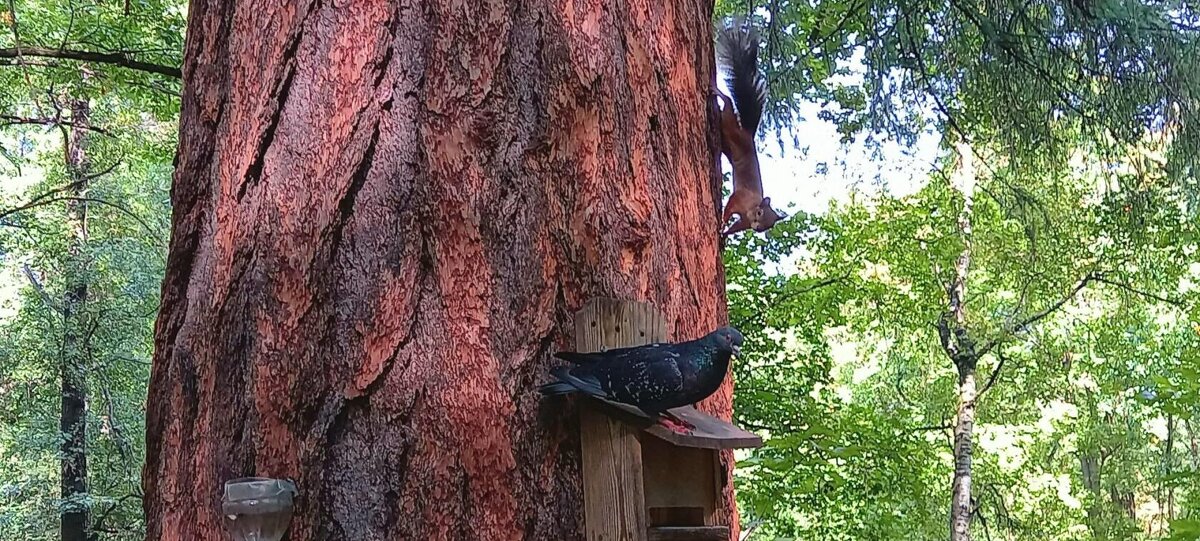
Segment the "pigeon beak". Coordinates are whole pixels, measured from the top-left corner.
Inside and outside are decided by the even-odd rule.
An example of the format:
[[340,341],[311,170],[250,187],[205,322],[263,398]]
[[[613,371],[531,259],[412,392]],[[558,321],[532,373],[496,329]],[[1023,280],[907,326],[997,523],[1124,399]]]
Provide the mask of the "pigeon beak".
[[740,354],[740,347],[736,345],[732,346],[733,355],[735,356],[739,356]]

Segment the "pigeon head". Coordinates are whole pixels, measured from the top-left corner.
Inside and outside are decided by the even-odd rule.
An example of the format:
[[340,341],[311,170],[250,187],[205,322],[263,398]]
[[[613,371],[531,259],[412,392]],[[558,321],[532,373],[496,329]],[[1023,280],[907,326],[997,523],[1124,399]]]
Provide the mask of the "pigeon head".
[[709,338],[716,346],[720,351],[729,351],[736,355],[740,352],[740,348],[743,343],[744,339],[743,335],[736,329],[729,326],[724,326],[710,333]]

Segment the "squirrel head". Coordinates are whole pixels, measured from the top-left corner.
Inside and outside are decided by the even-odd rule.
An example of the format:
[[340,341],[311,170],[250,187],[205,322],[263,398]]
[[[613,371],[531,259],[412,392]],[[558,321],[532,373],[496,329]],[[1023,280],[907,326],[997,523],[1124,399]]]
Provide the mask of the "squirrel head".
[[772,208],[770,204],[770,197],[764,197],[755,211],[755,218],[752,223],[753,229],[757,232],[764,232],[772,228],[782,217],[779,213]]

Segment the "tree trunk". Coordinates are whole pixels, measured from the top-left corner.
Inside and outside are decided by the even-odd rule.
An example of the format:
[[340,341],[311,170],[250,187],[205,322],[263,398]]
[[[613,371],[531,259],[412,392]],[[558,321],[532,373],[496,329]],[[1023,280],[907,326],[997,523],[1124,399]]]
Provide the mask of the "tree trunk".
[[1194,469],[1200,469],[1200,443],[1198,441],[1190,418],[1185,418],[1184,420],[1188,433],[1189,440],[1188,445],[1190,455],[1190,459],[1191,464]]
[[[1176,428],[1176,418],[1169,414],[1167,417],[1167,437],[1164,443],[1163,459],[1164,467],[1164,478],[1169,479],[1173,478],[1174,464],[1173,449],[1175,440]],[[1161,516],[1163,503],[1162,498],[1159,498],[1160,511],[1160,533],[1165,531],[1168,522],[1175,520],[1174,489],[1174,484],[1170,483],[1166,488],[1167,493],[1165,505],[1165,517]]]
[[1136,519],[1136,507],[1135,496],[1133,492],[1129,490],[1123,490],[1115,486],[1109,488],[1110,498],[1115,508],[1121,511],[1128,519]]
[[973,511],[971,487],[973,438],[977,395],[976,372],[979,357],[975,343],[967,328],[966,312],[967,284],[972,252],[972,208],[976,182],[972,149],[964,142],[956,146],[960,162],[953,187],[962,195],[963,205],[957,220],[958,233],[963,247],[955,263],[953,280],[948,288],[948,309],[939,322],[939,331],[943,348],[956,367],[958,378],[958,403],[954,433],[954,470],[950,516],[950,541],[971,541],[970,527]]
[[972,472],[973,430],[975,420],[976,374],[974,363],[965,364],[959,367],[958,406],[954,435],[954,468],[951,515],[951,541],[967,541],[971,539],[970,529],[973,506],[971,486]]
[[60,429],[63,438],[60,449],[61,496],[64,501],[61,513],[60,536],[62,541],[86,541],[88,537],[89,510],[84,500],[87,494],[86,400],[86,365],[89,349],[85,309],[88,293],[88,257],[87,201],[83,199],[87,193],[90,164],[87,154],[90,105],[85,99],[72,101],[71,113],[72,127],[65,138],[66,164],[71,179],[70,196],[74,198],[67,202],[68,249],[65,270],[65,288],[62,310],[64,332],[60,360],[61,394]]
[[1101,538],[1104,531],[1103,518],[1103,497],[1101,479],[1103,462],[1099,457],[1089,453],[1083,453],[1079,457],[1083,485],[1092,497],[1087,509],[1087,523],[1094,537]]
[[[698,0],[603,2],[527,0],[326,3],[192,1],[184,69],[185,90],[173,196],[173,227],[147,409],[146,515],[149,540],[224,540],[217,506],[223,481],[246,474],[293,478],[300,489],[289,539],[581,539],[578,419],[573,403],[543,401],[534,386],[547,380],[552,351],[572,347],[572,313],[595,295],[647,300],[664,310],[672,339],[696,338],[725,321],[724,278],[718,251],[720,183],[712,92],[711,2]],[[701,407],[728,419],[731,412],[730,382]],[[736,530],[728,453],[724,454],[726,517]]]

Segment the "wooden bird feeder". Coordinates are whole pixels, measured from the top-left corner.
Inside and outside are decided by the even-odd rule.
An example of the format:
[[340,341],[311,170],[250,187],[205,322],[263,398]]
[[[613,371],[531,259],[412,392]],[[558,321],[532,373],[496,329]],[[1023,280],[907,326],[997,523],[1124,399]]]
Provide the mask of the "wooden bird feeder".
[[[590,541],[729,541],[729,525],[719,524],[718,510],[724,479],[719,456],[720,449],[761,447],[762,438],[689,406],[670,410],[696,427],[691,434],[676,433],[658,424],[633,407],[595,398],[583,400],[580,409],[583,489],[586,537]],[[665,317],[654,307],[645,303],[600,298],[591,300],[576,316],[576,350],[585,353],[666,341]]]

